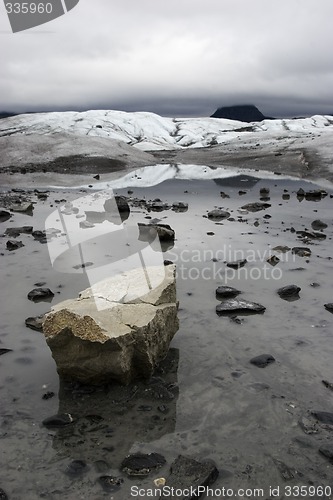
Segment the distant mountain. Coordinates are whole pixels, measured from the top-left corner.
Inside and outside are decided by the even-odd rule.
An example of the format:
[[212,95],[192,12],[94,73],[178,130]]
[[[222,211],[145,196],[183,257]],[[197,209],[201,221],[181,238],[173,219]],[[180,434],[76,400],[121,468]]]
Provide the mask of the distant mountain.
[[0,119],[5,118],[12,117],[10,116],[15,116],[18,114],[16,113],[9,112],[3,111],[1,112],[0,113]]
[[234,105],[236,106],[221,107],[217,109],[211,117],[216,118],[221,118],[240,121],[245,122],[259,122],[265,119],[271,119],[273,118],[266,117],[260,112],[256,106],[252,105]]

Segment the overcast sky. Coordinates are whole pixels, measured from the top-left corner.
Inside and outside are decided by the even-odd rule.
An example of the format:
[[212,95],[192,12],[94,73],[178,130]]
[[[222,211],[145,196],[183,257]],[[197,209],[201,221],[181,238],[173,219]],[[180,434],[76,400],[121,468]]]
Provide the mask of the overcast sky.
[[333,114],[333,28],[333,0],[80,0],[79,4],[65,15],[42,26],[19,33],[12,34],[3,1],[0,5],[0,110],[18,111],[72,109],[122,109],[128,111],[151,111],[167,116],[209,116],[220,106],[253,102],[267,116],[303,116],[318,113]]

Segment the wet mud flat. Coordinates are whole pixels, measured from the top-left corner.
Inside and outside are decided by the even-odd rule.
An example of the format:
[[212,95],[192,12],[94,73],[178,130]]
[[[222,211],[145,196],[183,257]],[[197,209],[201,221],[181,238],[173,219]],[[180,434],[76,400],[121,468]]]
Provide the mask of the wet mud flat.
[[[324,306],[333,302],[332,267],[332,191],[301,180],[264,179],[236,175],[232,178],[210,181],[168,181],[150,188],[127,187],[115,193],[128,198],[131,211],[123,226],[156,223],[169,224],[175,231],[175,243],[163,245],[164,259],[176,262],[180,328],[172,342],[169,355],[151,380],[126,387],[116,386],[93,388],[59,381],[55,365],[42,333],[25,327],[25,319],[43,314],[55,303],[74,297],[90,284],[78,263],[72,262],[73,273],[64,273],[51,267],[47,245],[38,231],[43,231],[46,217],[58,207],[88,193],[90,189],[2,194],[2,208],[11,215],[1,221],[0,263],[1,282],[0,379],[1,417],[0,440],[2,455],[0,486],[11,499],[68,499],[131,498],[131,487],[155,488],[154,479],[169,476],[170,466],[179,454],[201,461],[212,460],[220,472],[212,488],[228,488],[236,493],[238,489],[263,489],[263,498],[270,498],[270,487],[280,487],[279,499],[287,486],[331,486],[332,464],[328,453],[322,453],[333,442],[332,341],[333,314]],[[146,475],[130,476],[120,466],[127,455],[136,452],[161,454],[166,462]],[[215,290],[227,286],[241,291],[234,299],[261,304],[266,309],[257,314],[237,310],[224,315],[216,314],[216,307],[225,301]],[[33,302],[26,297],[38,285],[50,288],[55,295],[50,302]],[[41,423],[53,414],[72,415],[73,422],[61,428],[47,427]],[[11,211],[20,198],[34,207],[24,212]],[[7,229],[31,225],[32,231],[13,236]],[[291,285],[301,289],[282,295],[277,290]],[[264,354],[268,356],[262,365],[250,362]],[[7,247],[9,240],[23,243],[14,250]],[[332,497],[329,489],[322,496],[318,488],[317,498]],[[105,254],[117,243],[111,239]]]

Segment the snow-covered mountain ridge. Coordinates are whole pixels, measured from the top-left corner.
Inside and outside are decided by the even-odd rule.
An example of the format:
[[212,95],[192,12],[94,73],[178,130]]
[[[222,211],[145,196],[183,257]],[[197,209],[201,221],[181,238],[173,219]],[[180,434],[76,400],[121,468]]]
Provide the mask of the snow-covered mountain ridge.
[[154,113],[140,112],[129,113],[121,111],[92,110],[84,112],[61,112],[26,114],[5,118],[0,121],[0,137],[19,136],[68,134],[72,136],[82,138],[86,136],[121,141],[144,151],[169,149],[181,149],[207,147],[232,141],[237,138],[252,133],[257,137],[268,138],[267,135],[277,137],[281,134],[284,137],[291,135],[303,136],[313,134],[320,135],[333,132],[333,116],[325,115],[316,115],[309,118],[265,120],[258,122],[247,123],[233,120],[214,118],[172,118],[162,117]]

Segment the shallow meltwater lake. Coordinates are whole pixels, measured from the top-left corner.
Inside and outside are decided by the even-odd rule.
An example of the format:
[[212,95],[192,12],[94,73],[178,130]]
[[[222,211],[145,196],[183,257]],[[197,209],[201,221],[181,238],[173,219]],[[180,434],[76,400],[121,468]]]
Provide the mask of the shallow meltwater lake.
[[[333,191],[306,181],[279,178],[261,179],[259,171],[255,176],[244,175],[212,180],[168,180],[151,187],[132,187],[130,180],[126,188],[115,190],[115,194],[127,197],[132,211],[121,227],[138,231],[137,224],[155,222],[171,225],[177,236],[173,246],[163,246],[163,258],[176,264],[180,327],[172,342],[169,354],[151,381],[134,384],[126,388],[118,386],[94,388],[59,382],[55,364],[42,333],[25,327],[25,319],[43,314],[54,304],[76,295],[89,286],[88,277],[74,257],[63,273],[62,264],[52,267],[47,246],[26,233],[16,237],[25,245],[12,252],[6,248],[7,235],[0,239],[1,282],[0,349],[12,349],[0,356],[1,475],[0,484],[10,499],[134,499],[135,486],[142,488],[140,498],[150,498],[155,478],[168,476],[171,463],[181,454],[201,461],[213,460],[220,473],[212,488],[218,491],[225,487],[225,498],[273,498],[270,488],[279,489],[275,498],[286,498],[295,486],[315,487],[307,497],[332,498],[332,464],[318,449],[333,441],[332,426],[318,423],[311,411],[333,412],[333,391],[322,380],[333,383],[333,316],[323,305],[333,302],[333,283],[332,279]],[[25,194],[35,203],[32,215],[15,213],[0,225],[1,235],[8,228],[28,225],[43,231],[46,218],[67,202],[89,195],[92,189],[50,191],[46,200],[38,199],[35,192]],[[263,314],[217,316],[216,288],[224,284],[242,291],[238,298],[259,303],[266,308]],[[145,477],[128,477],[118,468],[127,454],[138,452],[163,454],[167,464]],[[117,255],[117,240],[111,235],[109,243],[91,251],[89,261],[94,266]],[[60,430],[47,429],[41,422],[48,417],[66,411],[76,418],[76,424]],[[37,284],[51,288],[55,295],[51,303],[29,301],[27,295]],[[270,354],[276,360],[263,369],[251,364],[250,359],[262,354]],[[287,284],[301,287],[299,294],[283,300],[276,291]],[[118,488],[107,488],[101,477],[109,475],[122,479]],[[226,211],[229,216],[211,219],[208,213],[215,209]],[[226,264],[243,260],[243,266],[235,269]],[[171,208],[176,202],[184,202],[189,208]]]

